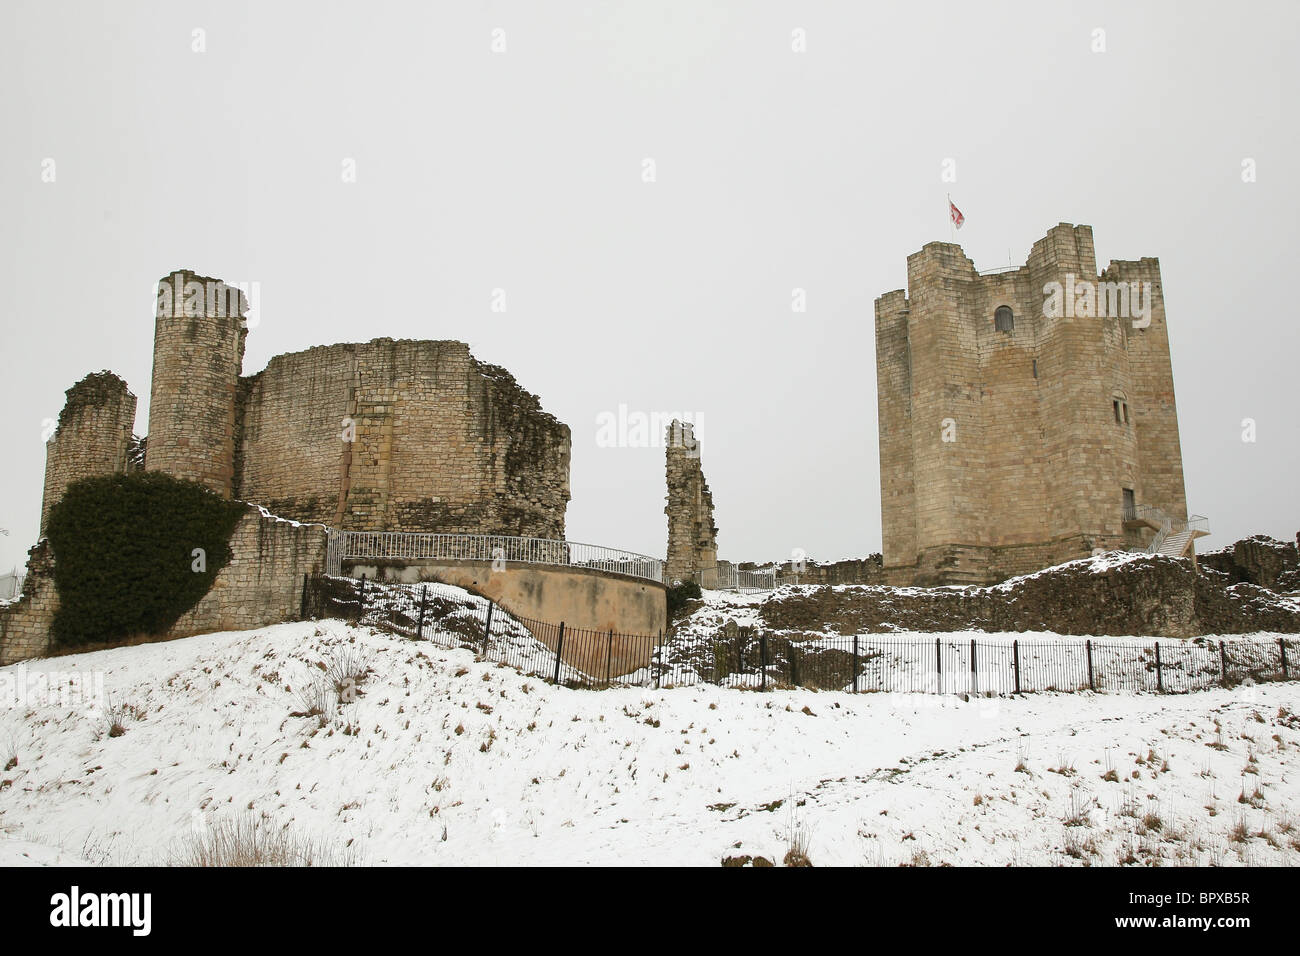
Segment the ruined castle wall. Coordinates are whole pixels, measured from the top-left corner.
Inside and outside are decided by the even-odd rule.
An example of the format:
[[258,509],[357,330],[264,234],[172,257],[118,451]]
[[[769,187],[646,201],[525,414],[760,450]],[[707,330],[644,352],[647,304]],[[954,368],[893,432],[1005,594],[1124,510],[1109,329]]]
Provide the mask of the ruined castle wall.
[[87,376],[68,390],[66,403],[60,415],[57,429],[46,445],[47,456],[39,534],[44,537],[51,508],[60,500],[69,484],[84,478],[127,471],[137,401],[123,380],[108,371]]
[[58,607],[58,596],[53,577],[53,555],[48,541],[43,540],[31,550],[21,594],[17,600],[0,604],[0,666],[47,655],[49,651],[49,626]]
[[378,339],[368,343],[330,346],[274,358],[263,372],[244,381],[237,485],[240,496],[287,518],[326,522],[350,530],[486,533],[562,538],[569,491],[570,433],[504,370],[475,360],[463,342]]
[[[248,629],[299,619],[304,575],[321,573],[325,567],[327,529],[322,526],[301,524],[262,514],[250,507],[229,538],[232,559],[216,576],[208,593],[167,631],[150,639],[165,640],[218,631]],[[53,553],[44,540],[31,551],[22,594],[17,601],[0,604],[0,665],[50,654],[51,648],[49,633],[59,603],[53,575]]]
[[241,292],[217,280],[180,270],[160,280],[156,320],[148,436],[145,467],[201,483],[227,498],[233,490],[237,389],[244,351],[246,301]]
[[716,526],[713,521],[713,499],[702,471],[699,445],[691,424],[673,421],[667,430],[666,457],[668,535],[665,577],[669,583],[694,580],[706,587],[715,585],[717,562]]
[[263,371],[240,382],[248,396],[243,400],[238,458],[242,467],[236,477],[239,498],[259,504],[275,514],[301,521],[335,524],[338,520],[345,463],[344,421],[355,409],[352,402],[356,381],[355,346],[337,345],[274,357]]
[[167,632],[167,639],[228,630],[243,630],[299,619],[304,575],[323,573],[325,566],[327,529],[320,525],[302,524],[262,514],[251,507],[240,520],[230,538],[231,560],[216,576],[208,593]]

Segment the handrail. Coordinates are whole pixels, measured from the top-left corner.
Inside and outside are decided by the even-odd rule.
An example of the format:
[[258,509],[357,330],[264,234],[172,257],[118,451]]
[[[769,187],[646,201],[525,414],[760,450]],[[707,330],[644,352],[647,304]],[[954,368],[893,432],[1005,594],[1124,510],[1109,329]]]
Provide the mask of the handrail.
[[720,563],[716,566],[698,570],[695,575],[696,581],[702,588],[715,590],[752,591],[774,590],[778,586],[776,569],[764,571],[745,571],[726,563]]
[[327,563],[331,573],[340,573],[343,561],[368,558],[389,559],[478,560],[541,564],[586,568],[624,574],[663,583],[663,563],[660,559],[624,550],[562,540],[500,535],[347,531],[331,529],[329,533]]

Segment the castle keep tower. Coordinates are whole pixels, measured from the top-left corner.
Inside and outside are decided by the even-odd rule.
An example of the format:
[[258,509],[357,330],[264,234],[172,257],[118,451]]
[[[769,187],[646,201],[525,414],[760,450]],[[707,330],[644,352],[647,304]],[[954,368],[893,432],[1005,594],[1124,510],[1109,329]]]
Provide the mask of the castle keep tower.
[[1159,261],[1114,262],[1098,276],[1091,227],[1060,224],[1034,245],[1025,266],[980,274],[957,244],[933,242],[908,258],[908,289],[889,292],[875,301],[884,569],[890,581],[921,584],[988,583],[1089,554],[1096,548],[1145,547],[1159,526],[1149,515],[1168,516],[1176,527],[1186,524],[1187,510]]
[[244,354],[246,299],[241,291],[218,280],[179,270],[159,281],[145,468],[200,482],[228,498],[232,492],[238,383]]

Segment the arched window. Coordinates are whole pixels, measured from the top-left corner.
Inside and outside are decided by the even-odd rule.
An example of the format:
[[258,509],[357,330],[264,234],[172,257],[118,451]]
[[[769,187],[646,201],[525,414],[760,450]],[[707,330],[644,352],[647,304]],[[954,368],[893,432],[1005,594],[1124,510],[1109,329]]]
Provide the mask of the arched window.
[[996,330],[1002,332],[1011,332],[1014,328],[1014,317],[1012,309],[1005,305],[998,307],[995,311],[994,317]]

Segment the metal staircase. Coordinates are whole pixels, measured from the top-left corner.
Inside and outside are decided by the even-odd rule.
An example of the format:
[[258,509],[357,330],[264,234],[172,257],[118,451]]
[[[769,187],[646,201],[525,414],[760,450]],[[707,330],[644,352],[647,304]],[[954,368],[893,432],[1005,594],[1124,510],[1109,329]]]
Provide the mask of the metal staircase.
[[1193,542],[1198,538],[1209,534],[1208,521],[1204,516],[1192,515],[1185,521],[1170,516],[1160,509],[1149,505],[1140,505],[1124,518],[1126,526],[1144,526],[1152,528],[1156,532],[1147,548],[1148,553],[1165,555],[1178,558],[1193,553]]

